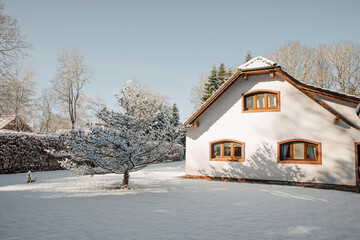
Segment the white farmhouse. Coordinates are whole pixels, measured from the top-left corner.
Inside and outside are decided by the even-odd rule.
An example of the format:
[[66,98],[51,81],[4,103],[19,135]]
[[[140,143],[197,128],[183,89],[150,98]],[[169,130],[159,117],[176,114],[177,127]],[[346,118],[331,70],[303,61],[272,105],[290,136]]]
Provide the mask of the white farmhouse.
[[246,181],[271,182],[291,184],[300,184],[324,187],[347,187],[352,188],[359,187],[359,166],[358,162],[360,150],[360,120],[354,110],[360,101],[359,97],[340,93],[306,84],[295,79],[283,70],[274,62],[262,57],[257,57],[239,67],[236,73],[215,92],[183,125],[190,125],[186,133],[186,177]]

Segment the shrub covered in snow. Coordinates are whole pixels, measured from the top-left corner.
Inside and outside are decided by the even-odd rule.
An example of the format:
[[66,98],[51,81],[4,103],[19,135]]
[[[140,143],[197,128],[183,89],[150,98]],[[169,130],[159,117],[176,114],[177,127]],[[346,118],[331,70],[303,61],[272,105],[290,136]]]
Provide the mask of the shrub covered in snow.
[[14,173],[32,171],[43,171],[63,169],[58,161],[59,159],[49,154],[46,150],[49,149],[63,150],[65,146],[61,140],[60,140],[58,135],[23,133],[4,131],[0,131],[0,173]]

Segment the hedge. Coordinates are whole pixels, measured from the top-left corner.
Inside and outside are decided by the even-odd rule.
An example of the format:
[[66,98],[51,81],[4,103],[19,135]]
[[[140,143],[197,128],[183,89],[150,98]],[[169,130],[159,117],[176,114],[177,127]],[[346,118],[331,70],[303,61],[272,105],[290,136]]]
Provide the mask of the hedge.
[[49,149],[61,150],[65,147],[62,141],[60,140],[59,135],[53,134],[42,134],[10,132],[11,131],[0,131],[0,174],[17,173],[30,171],[44,171],[59,170],[63,169],[58,162],[60,159],[50,155],[46,150]]

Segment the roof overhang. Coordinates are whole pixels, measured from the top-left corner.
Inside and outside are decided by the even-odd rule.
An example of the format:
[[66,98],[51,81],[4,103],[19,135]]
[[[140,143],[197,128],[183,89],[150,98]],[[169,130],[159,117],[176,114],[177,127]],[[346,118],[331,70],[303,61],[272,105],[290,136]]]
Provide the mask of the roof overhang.
[[185,127],[189,125],[193,125],[198,118],[208,109],[209,109],[211,105],[229,89],[242,75],[242,71],[238,69],[225,83],[204,102],[188,119],[184,122],[183,127]]
[[237,81],[242,78],[247,81],[247,76],[269,74],[275,74],[289,83],[313,100],[334,115],[335,117],[340,119],[355,129],[360,130],[360,127],[355,124],[351,121],[321,100],[313,95],[314,94],[338,100],[344,102],[356,105],[360,103],[360,98],[355,96],[350,95],[337,92],[306,84],[294,78],[286,72],[282,70],[280,66],[270,66],[272,67],[255,68],[248,70],[243,70],[245,71],[239,69],[206,101],[184,122],[183,126],[185,127],[190,125],[194,125],[198,118],[204,114],[232,85]]

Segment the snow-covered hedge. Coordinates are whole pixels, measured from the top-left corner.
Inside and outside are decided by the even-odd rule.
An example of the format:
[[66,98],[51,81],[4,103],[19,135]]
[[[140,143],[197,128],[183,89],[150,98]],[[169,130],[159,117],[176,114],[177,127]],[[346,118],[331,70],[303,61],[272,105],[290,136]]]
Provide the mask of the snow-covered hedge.
[[51,134],[44,134],[22,133],[4,131],[0,131],[0,174],[9,173],[15,173],[31,171],[41,171],[58,170],[63,169],[58,162],[60,159],[50,155],[46,150],[51,149],[61,150],[64,149],[64,143],[60,140],[59,135]]

